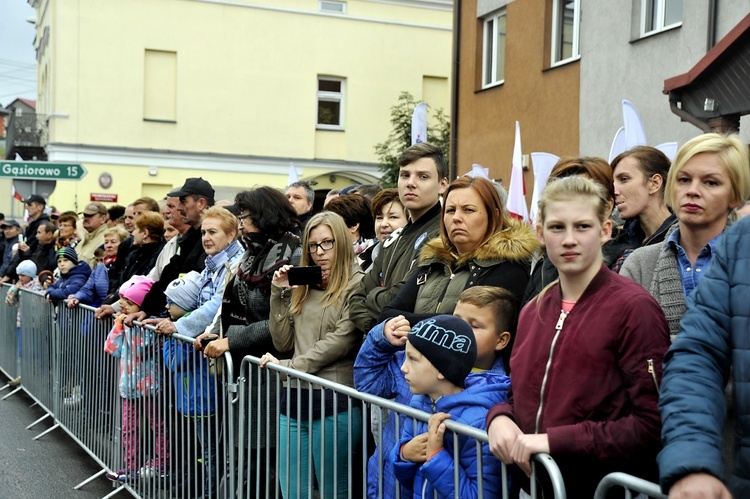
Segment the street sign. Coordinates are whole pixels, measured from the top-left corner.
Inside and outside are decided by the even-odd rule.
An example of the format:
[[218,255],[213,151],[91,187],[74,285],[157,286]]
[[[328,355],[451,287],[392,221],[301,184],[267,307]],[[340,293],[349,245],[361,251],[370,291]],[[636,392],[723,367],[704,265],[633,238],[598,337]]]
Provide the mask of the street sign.
[[78,180],[85,176],[87,172],[85,168],[80,164],[68,163],[58,163],[38,161],[2,161],[0,164],[0,177],[10,177],[20,179],[70,180]]

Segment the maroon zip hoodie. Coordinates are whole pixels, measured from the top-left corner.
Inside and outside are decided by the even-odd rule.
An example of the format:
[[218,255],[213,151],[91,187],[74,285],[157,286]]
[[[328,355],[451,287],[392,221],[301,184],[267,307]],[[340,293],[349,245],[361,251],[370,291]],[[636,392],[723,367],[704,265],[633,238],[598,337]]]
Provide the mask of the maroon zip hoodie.
[[561,468],[569,497],[591,497],[599,480],[610,471],[622,471],[653,480],[657,479],[655,458],[661,446],[657,382],[661,380],[662,358],[669,346],[668,326],[659,304],[638,284],[609,270],[604,265],[568,314],[561,313],[561,292],[559,283],[548,289],[541,298],[534,299],[522,310],[511,360],[511,399],[492,408],[487,416],[487,426],[496,416],[505,415],[513,419],[524,433],[547,433],[552,456]]

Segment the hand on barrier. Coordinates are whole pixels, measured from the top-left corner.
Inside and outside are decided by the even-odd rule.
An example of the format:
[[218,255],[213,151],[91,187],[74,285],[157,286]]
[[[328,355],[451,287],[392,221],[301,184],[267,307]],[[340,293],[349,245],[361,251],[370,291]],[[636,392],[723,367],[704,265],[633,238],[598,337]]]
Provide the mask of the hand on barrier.
[[[157,334],[164,335],[170,335],[178,332],[176,327],[174,323],[169,319],[164,319],[155,326],[155,330]],[[144,323],[148,323],[145,320]]]
[[689,499],[696,498],[719,499],[731,499],[732,496],[724,484],[717,478],[712,475],[705,473],[693,473],[682,478],[673,484],[669,491],[669,499]]
[[204,349],[204,353],[206,357],[213,358],[218,358],[222,356],[225,352],[229,350],[228,338],[222,338],[210,342]]
[[508,465],[513,464],[512,453],[513,447],[518,436],[523,434],[519,427],[508,416],[498,416],[492,420],[488,428],[489,447],[492,454],[504,463]]
[[219,337],[215,334],[211,333],[203,333],[196,337],[193,344],[195,350],[202,351],[204,347],[208,345],[208,341],[204,346],[204,340],[207,338],[212,338],[211,342],[212,341]]
[[124,322],[124,324],[128,326],[132,326],[134,321],[136,321],[140,322],[146,319],[147,318],[147,314],[143,311],[139,311],[139,312],[134,313],[127,316]]
[[103,319],[112,315],[116,313],[114,309],[111,305],[105,304],[97,308],[95,312],[95,317],[98,319]]
[[527,476],[531,476],[531,458],[533,454],[542,453],[549,453],[549,442],[547,434],[522,434],[517,436],[516,441],[512,450],[512,460],[525,472]]
[[265,367],[266,364],[270,362],[273,363],[279,363],[279,361],[276,357],[269,353],[266,353],[261,357],[260,362],[260,368]]
[[120,313],[116,315],[114,319],[115,324],[119,326],[122,326],[127,316],[123,313]]
[[419,463],[424,463],[427,459],[427,449],[429,434],[428,432],[416,436],[411,440],[402,446],[401,451],[401,455],[404,460]]
[[69,295],[67,299],[67,306],[68,308],[72,308],[76,307],[79,303],[79,300],[72,295]]
[[434,414],[429,418],[428,425],[428,436],[426,452],[426,457],[428,460],[435,454],[443,448],[444,444],[444,437],[446,428],[443,420],[451,418],[450,414],[440,412]]
[[155,318],[146,318],[141,321],[143,325],[151,325],[156,326],[162,322],[168,319],[164,318],[159,318],[153,317]]
[[402,315],[400,315],[387,321],[384,326],[384,334],[393,347],[403,347],[406,343],[408,334],[411,328],[409,321]]

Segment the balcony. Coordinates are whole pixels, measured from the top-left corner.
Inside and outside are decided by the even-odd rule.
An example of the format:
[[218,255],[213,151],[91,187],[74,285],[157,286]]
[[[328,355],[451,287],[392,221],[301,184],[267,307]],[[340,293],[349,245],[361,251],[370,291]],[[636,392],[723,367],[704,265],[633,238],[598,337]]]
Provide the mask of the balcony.
[[25,113],[21,114],[11,113],[8,123],[6,138],[6,159],[14,159],[17,153],[24,159],[46,161],[47,158],[45,148],[48,141],[48,128],[46,116],[32,113]]

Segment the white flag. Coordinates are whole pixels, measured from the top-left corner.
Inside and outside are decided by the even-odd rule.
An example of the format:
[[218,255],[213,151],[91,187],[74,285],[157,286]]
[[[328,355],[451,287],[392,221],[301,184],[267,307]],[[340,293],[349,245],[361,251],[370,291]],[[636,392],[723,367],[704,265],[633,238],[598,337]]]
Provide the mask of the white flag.
[[417,105],[413,111],[411,129],[411,145],[418,143],[427,142],[427,104],[422,102]]
[[512,217],[521,220],[527,220],[529,219],[525,196],[526,192],[522,161],[520,126],[516,120],[515,129],[515,137],[512,161],[511,177],[508,192],[508,211]]
[[550,174],[555,164],[559,161],[559,157],[553,154],[542,152],[533,152],[530,154],[534,173],[534,187],[531,208],[529,217],[533,226],[537,223],[538,205],[542,191],[546,185]]
[[626,99],[622,99],[623,116],[625,135],[625,140],[626,150],[640,145],[647,145],[646,134],[637,110],[633,104]]
[[479,164],[472,164],[472,170],[464,175],[474,177],[479,177],[484,178],[488,180],[491,180],[489,176],[489,169],[484,167]]
[[296,168],[294,164],[295,163],[290,162],[290,169],[288,179],[287,186],[292,184],[299,181],[298,176]]
[[611,163],[613,159],[621,153],[628,149],[625,139],[625,127],[620,127],[616,133],[613,140],[610,150],[609,157],[609,163]]
[[669,158],[670,162],[673,162],[677,152],[678,148],[678,142],[665,142],[654,147],[661,151]]

